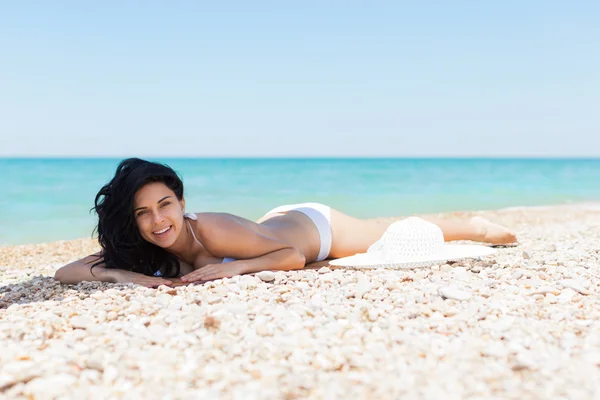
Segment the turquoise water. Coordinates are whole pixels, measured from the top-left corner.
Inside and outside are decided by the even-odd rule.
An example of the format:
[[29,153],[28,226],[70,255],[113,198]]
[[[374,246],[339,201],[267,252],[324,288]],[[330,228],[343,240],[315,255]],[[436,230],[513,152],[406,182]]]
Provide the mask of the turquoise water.
[[[171,165],[184,179],[188,211],[224,211],[255,219],[277,205],[310,201],[322,202],[349,214],[361,217],[388,216],[459,210],[477,210],[600,200],[600,159],[335,159],[151,159]],[[57,240],[90,237],[96,221],[90,210],[96,193],[112,176],[120,159],[0,159],[1,190],[0,203],[0,245],[47,242]]]

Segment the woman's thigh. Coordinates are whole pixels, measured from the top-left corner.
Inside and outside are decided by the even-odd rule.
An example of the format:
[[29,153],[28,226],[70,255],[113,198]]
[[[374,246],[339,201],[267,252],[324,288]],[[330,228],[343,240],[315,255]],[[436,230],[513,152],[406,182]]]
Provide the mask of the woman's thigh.
[[[331,220],[332,240],[331,248],[328,259],[339,258],[367,251],[368,247],[381,237],[390,224],[403,217],[399,217],[380,219],[361,219],[350,216],[332,208],[330,216]],[[287,212],[270,212],[255,221],[258,223],[263,223],[273,218],[287,214]]]

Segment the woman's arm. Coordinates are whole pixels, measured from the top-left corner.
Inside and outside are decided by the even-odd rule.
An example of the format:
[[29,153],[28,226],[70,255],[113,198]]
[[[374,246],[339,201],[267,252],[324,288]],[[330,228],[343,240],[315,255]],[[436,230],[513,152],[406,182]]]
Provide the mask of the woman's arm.
[[98,252],[66,265],[56,271],[54,278],[64,284],[75,284],[84,281],[91,281],[114,282],[114,279],[107,268],[105,268],[104,263],[102,263],[92,269],[92,265],[100,259],[102,253]]
[[[330,265],[330,261],[332,261],[328,259],[326,260],[312,262],[306,265],[305,268],[306,269],[319,269],[326,266],[328,267],[332,267]],[[331,268],[333,269],[336,267]]]
[[197,232],[200,240],[206,249],[212,254],[218,257],[234,257],[237,261],[221,264],[210,264],[182,277],[182,282],[189,282],[202,281],[267,270],[294,270],[303,268],[306,261],[305,256],[296,248],[286,243],[256,232],[233,217],[214,215],[208,215],[198,226]]
[[85,281],[96,281],[118,283],[134,283],[151,287],[155,287],[163,284],[170,285],[172,281],[158,277],[152,277],[137,273],[118,269],[106,268],[102,262],[92,269],[92,265],[97,261],[101,253],[95,253],[66,265],[56,271],[54,278],[64,284],[76,284]]
[[294,248],[286,248],[249,259],[244,259],[230,262],[223,264],[209,264],[182,277],[181,282],[186,283],[211,280],[267,270],[294,270],[304,268],[305,259],[304,255]]

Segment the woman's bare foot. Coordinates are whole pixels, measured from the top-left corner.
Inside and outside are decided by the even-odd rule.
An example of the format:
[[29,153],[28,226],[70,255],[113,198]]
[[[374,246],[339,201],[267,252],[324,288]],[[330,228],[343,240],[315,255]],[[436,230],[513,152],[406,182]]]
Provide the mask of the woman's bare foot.
[[493,244],[508,244],[515,243],[517,240],[515,234],[505,227],[491,222],[483,217],[476,216],[471,218],[470,222],[475,228],[477,232],[476,240]]

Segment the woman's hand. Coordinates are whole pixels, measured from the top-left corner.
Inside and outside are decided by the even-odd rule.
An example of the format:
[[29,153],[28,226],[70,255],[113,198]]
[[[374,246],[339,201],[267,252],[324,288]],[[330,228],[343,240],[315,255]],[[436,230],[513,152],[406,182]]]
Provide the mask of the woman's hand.
[[172,281],[164,278],[158,277],[154,277],[134,272],[124,270],[114,269],[107,269],[107,274],[110,274],[112,282],[117,283],[132,283],[142,285],[148,287],[157,287],[161,285],[166,285],[168,286],[172,284]]
[[188,283],[206,281],[222,278],[230,277],[241,274],[243,273],[242,268],[239,263],[239,260],[224,264],[209,264],[188,274],[181,277],[181,281],[184,283]]

